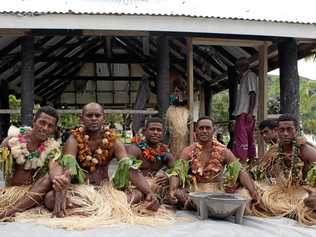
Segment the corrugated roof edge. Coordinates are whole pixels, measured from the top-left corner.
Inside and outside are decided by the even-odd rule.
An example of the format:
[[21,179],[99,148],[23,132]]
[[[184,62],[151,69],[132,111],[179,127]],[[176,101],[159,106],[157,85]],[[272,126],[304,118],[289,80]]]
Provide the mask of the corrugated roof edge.
[[210,16],[196,15],[174,14],[155,14],[135,13],[131,13],[117,12],[113,13],[109,12],[110,13],[83,12],[75,12],[71,10],[67,11],[69,12],[54,12],[56,11],[48,12],[40,12],[36,11],[32,12],[28,12],[22,11],[23,12],[13,11],[4,11],[0,12],[0,15],[4,15],[31,16],[52,15],[116,15],[137,16],[166,16],[177,17],[182,16],[180,17],[197,18],[210,18],[217,19],[238,20],[245,20],[250,21],[269,22],[282,23],[293,24],[315,25],[316,25],[316,23],[310,22],[291,21],[273,20],[262,19],[246,18],[230,17]]

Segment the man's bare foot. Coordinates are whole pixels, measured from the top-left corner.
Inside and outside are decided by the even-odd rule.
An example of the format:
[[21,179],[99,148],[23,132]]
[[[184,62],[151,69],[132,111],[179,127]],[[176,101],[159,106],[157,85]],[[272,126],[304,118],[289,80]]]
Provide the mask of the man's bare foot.
[[0,214],[0,220],[8,217],[14,217],[16,213],[16,211],[14,210],[7,210],[9,211],[5,211],[1,213]]

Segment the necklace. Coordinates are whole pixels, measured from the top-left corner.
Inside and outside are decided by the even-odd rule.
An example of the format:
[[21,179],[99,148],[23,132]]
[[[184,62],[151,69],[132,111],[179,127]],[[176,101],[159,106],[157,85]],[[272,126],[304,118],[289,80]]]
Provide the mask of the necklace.
[[155,149],[150,146],[144,139],[136,144],[141,150],[144,158],[149,161],[151,162],[162,161],[164,162],[167,159],[166,154],[168,151],[168,146],[164,144],[160,143],[159,143]]
[[116,138],[113,132],[109,129],[105,128],[102,132],[102,137],[101,142],[96,150],[92,152],[89,145],[88,140],[89,142],[89,136],[85,133],[84,128],[80,127],[72,131],[74,137],[78,143],[79,152],[78,153],[78,159],[81,166],[85,168],[88,168],[90,172],[95,172],[97,165],[103,165],[107,164],[110,159],[111,151],[113,146],[113,142],[114,142]]

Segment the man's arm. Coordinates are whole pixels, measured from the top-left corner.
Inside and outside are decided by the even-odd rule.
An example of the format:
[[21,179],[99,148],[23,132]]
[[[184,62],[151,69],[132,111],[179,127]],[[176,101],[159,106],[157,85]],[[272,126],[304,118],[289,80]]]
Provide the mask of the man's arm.
[[[68,170],[64,171],[64,168],[60,165],[58,161],[51,161],[49,165],[49,174],[53,184],[54,194],[54,198],[55,202],[54,205],[53,216],[60,217],[64,217],[65,215],[65,211],[66,205],[65,207],[66,197],[66,191],[67,187],[70,182],[70,173]],[[78,150],[78,144],[74,137],[71,135],[67,140],[64,146],[63,154],[66,155],[70,155],[74,157],[75,160]]]
[[[245,171],[241,170],[239,174],[239,180],[243,187],[244,187],[248,190],[251,197],[256,201],[258,201],[259,198],[255,188],[255,186],[253,181],[250,177]],[[236,158],[230,150],[226,149],[224,155],[224,160],[226,164],[229,164],[236,160]]]
[[10,138],[11,137],[6,137],[2,142],[0,146],[1,147],[8,147],[8,141]]
[[[146,196],[146,200],[149,201],[149,206],[148,204],[147,208],[155,211],[158,210],[158,209],[160,205],[158,200],[156,196],[151,189],[150,186],[145,178],[141,173],[139,170],[131,169],[130,168],[129,174],[131,183],[140,191]],[[142,154],[141,150],[135,145],[132,145],[127,148],[128,155],[140,159],[140,158]]]
[[249,104],[248,115],[249,113],[252,117],[253,116],[254,110],[256,103],[256,92],[254,91],[250,91],[249,94]]
[[120,160],[127,157],[127,153],[125,148],[123,144],[117,139],[116,139],[113,144],[114,152],[115,156],[117,160]]
[[303,146],[301,159],[308,165],[313,164],[311,163],[316,162],[316,152],[315,148],[314,148],[311,146],[307,144],[303,145]]

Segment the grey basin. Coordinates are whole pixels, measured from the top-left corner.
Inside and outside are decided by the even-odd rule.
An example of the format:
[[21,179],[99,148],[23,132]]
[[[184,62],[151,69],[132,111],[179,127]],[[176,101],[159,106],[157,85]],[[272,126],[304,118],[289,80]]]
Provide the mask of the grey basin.
[[197,207],[198,215],[200,219],[206,219],[209,217],[215,218],[224,219],[231,216],[235,216],[235,223],[242,224],[244,212],[249,199],[246,199],[237,195],[217,192],[218,193],[212,192],[194,192],[189,194],[189,196]]

